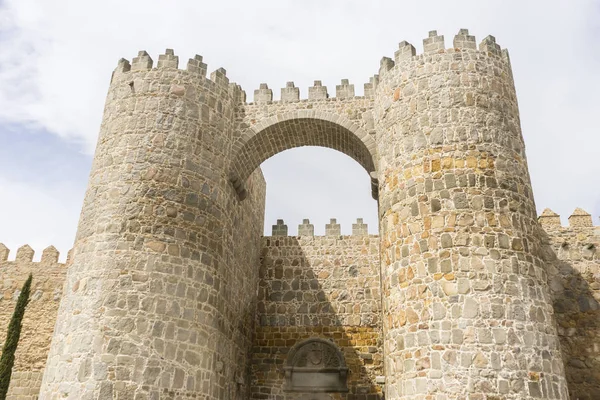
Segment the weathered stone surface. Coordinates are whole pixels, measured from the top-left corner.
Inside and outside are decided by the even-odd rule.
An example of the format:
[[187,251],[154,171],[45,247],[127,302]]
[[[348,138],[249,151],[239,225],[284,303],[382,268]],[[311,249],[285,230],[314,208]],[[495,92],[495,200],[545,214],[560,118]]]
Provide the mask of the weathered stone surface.
[[[386,398],[420,399],[433,398],[476,398],[529,399],[541,392],[544,398],[568,398],[563,363],[546,362],[561,357],[540,247],[541,241],[526,160],[510,63],[492,36],[486,38],[477,51],[474,45],[475,39],[462,29],[455,39],[455,49],[444,49],[444,37],[433,31],[423,42],[425,54],[404,58],[398,54],[398,63],[382,69],[374,100],[374,118],[378,160],[379,202],[385,348]],[[530,372],[540,370],[543,366],[544,382],[528,385]],[[417,374],[411,360],[441,358],[441,363],[422,364]],[[506,326],[508,338],[499,333],[495,345],[492,329]],[[396,347],[399,337],[403,337],[403,348]],[[451,342],[460,342],[460,347],[448,347]],[[509,393],[501,381],[508,381]],[[406,317],[398,310],[406,310]]]
[[58,252],[52,247],[45,249],[40,262],[31,262],[35,252],[28,246],[21,247],[29,249],[27,257],[6,261],[9,253],[7,248],[0,244],[0,251],[6,248],[6,257],[0,257],[0,287],[2,294],[0,301],[0,353],[4,343],[7,328],[15,308],[18,295],[30,272],[33,277],[29,304],[24,315],[20,341],[18,345],[7,400],[34,400],[38,398],[43,373],[59,306],[67,268],[65,264],[58,262]]
[[[536,218],[508,53],[489,35],[476,49],[474,36],[461,29],[449,50],[435,30],[423,41],[425,53],[417,55],[414,46],[402,41],[394,60],[385,57],[360,98],[347,80],[338,85],[332,98],[319,80],[308,91],[308,99],[300,99],[300,90],[290,81],[277,101],[265,83],[255,93],[254,103],[246,103],[243,89],[228,80],[225,69],[217,69],[207,78],[201,55],[189,60],[186,71],[177,70],[179,58],[169,48],[154,67],[152,59],[144,50],[131,62],[120,60],[112,78],[94,162],[40,393],[40,399],[149,399],[303,398],[283,391],[283,364],[292,345],[312,337],[332,339],[344,354],[350,370],[347,393],[334,398],[373,400],[382,396],[378,382],[385,381],[388,399],[567,399],[567,379],[572,398],[599,398],[598,235],[589,214],[579,208],[569,219],[571,228],[560,228],[560,218],[549,210]],[[305,145],[325,146],[344,152],[364,167],[379,208],[380,237],[370,236],[361,220],[353,225],[353,236],[342,236],[339,224],[332,220],[324,237],[314,237],[314,227],[307,220],[299,226],[299,238],[288,237],[286,224],[276,223],[273,236],[259,241],[263,225],[265,184],[258,168],[261,162],[282,150]],[[23,341],[40,342],[20,350],[12,396],[36,397],[43,362],[47,345],[61,291],[54,292],[47,312],[31,311],[42,320],[39,338],[27,330]],[[0,316],[6,319],[24,277],[7,275]],[[0,244],[0,273],[5,266],[30,267],[33,249],[21,247],[15,261],[7,262],[8,250]],[[56,252],[50,247],[39,262],[51,270],[56,267]],[[32,305],[48,297],[45,286],[32,291]]]
[[559,219],[553,224],[542,223],[549,213],[545,212],[539,218],[545,231],[542,235],[542,253],[547,266],[547,278],[555,313],[563,358],[571,399],[592,399],[600,396],[600,321],[600,255],[598,251],[600,247],[600,229],[591,225],[591,216],[586,212],[578,208],[569,219],[569,227],[562,227]]
[[304,219],[302,224],[298,225],[298,236],[314,236],[314,225],[310,223],[310,219]]
[[340,393],[338,398],[349,399],[367,398],[375,400],[381,397],[381,386],[376,383],[376,377],[383,374],[383,353],[381,331],[381,298],[379,274],[379,241],[377,236],[337,236],[270,237],[264,238],[260,271],[254,347],[252,359],[251,376],[252,399],[274,398],[295,399],[299,395],[286,392],[285,378],[282,367],[292,347],[308,338],[322,338],[330,340],[341,349],[348,367],[348,393]]
[[[249,386],[236,384],[237,376],[244,376],[250,351],[264,210],[265,183],[260,170],[253,172],[242,188],[235,188],[230,181],[229,168],[236,128],[235,113],[243,103],[239,87],[230,86],[224,69],[217,69],[208,80],[196,70],[184,71],[175,68],[175,56],[169,51],[152,70],[150,57],[142,52],[129,71],[119,69],[114,73],[107,98],[106,108],[77,234],[72,262],[68,270],[63,298],[39,398],[86,399],[90,398],[153,399],[168,391],[173,398],[231,398],[248,396]],[[227,367],[216,371],[218,361]]]

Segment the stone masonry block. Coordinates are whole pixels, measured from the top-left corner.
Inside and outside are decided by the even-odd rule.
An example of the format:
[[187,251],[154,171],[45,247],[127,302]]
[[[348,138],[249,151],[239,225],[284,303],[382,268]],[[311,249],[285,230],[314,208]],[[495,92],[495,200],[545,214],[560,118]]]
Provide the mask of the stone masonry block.
[[576,208],[570,217],[568,218],[570,227],[593,227],[593,222],[592,217],[589,213],[584,210],[580,208]]
[[454,38],[453,44],[454,48],[461,49],[471,49],[475,50],[477,48],[476,41],[475,37],[470,35],[468,29],[460,29],[458,34]]
[[44,264],[51,264],[56,263],[58,262],[59,254],[58,250],[53,246],[50,246],[45,249],[44,249],[42,254],[41,261]]
[[267,84],[265,83],[261,83],[259,89],[255,90],[254,93],[254,102],[258,104],[266,104],[273,101],[273,94],[271,89],[269,89]]
[[133,58],[131,66],[131,71],[147,70],[151,69],[153,64],[153,60],[146,51],[139,51],[137,57]]
[[403,41],[399,43],[399,48],[395,53],[395,62],[396,64],[409,59],[416,55],[416,50],[414,46],[406,41]]
[[303,219],[303,223],[298,225],[298,236],[314,236],[314,225],[310,223],[309,219]]
[[436,30],[434,30],[429,32],[429,37],[423,40],[424,51],[425,53],[434,52],[440,51],[445,49],[444,39],[444,35],[438,35]]
[[368,236],[368,225],[364,223],[362,218],[357,218],[356,224],[352,224],[352,235],[357,236]]
[[543,228],[548,228],[559,227],[561,226],[560,215],[556,213],[548,208],[546,208],[538,218],[539,222]]
[[390,70],[394,67],[395,63],[391,58],[387,57],[383,57],[380,61],[380,65],[379,74],[380,77],[383,77],[386,72]]
[[227,87],[229,84],[229,79],[226,74],[226,70],[223,68],[218,68],[217,70],[213,71],[210,75],[210,79],[214,82],[219,86],[223,86]]
[[178,67],[179,60],[178,56],[175,56],[174,53],[173,49],[166,49],[165,54],[159,55],[158,63],[157,64],[157,68],[161,69],[162,68],[172,68],[177,69]]
[[121,58],[118,63],[117,68],[116,66],[115,72],[120,73],[122,73],[127,72],[131,70],[131,65],[129,61],[123,58]]
[[288,234],[288,228],[286,224],[285,226],[283,219],[278,219],[276,225],[272,225],[272,236],[287,236]]
[[244,90],[242,90],[241,86],[235,83],[230,83],[229,86],[229,91],[232,97],[242,104],[246,102],[246,94]]
[[483,40],[479,45],[479,50],[483,52],[488,52],[494,54],[499,55],[501,54],[501,50],[500,46],[496,43],[496,40],[494,36],[490,35],[483,39]]
[[369,83],[365,83],[364,86],[364,96],[367,98],[373,98],[375,94],[375,90],[377,86],[379,80],[379,76],[377,75],[373,75],[375,76],[371,77]]
[[340,85],[336,85],[336,97],[339,98],[351,98],[355,96],[355,94],[354,85],[349,83],[349,79],[342,79]]
[[9,253],[9,249],[2,243],[0,243],[0,262],[6,261],[8,257]]
[[327,92],[327,88],[326,86],[322,86],[322,82],[320,80],[316,80],[315,79],[313,87],[309,87],[308,98],[314,100],[327,99],[329,96]]
[[298,101],[300,97],[299,88],[296,88],[293,81],[292,83],[291,81],[286,83],[286,87],[281,89],[281,101],[284,102],[289,102]]
[[206,64],[202,62],[204,58],[200,55],[195,55],[195,57],[188,60],[187,69],[190,72],[205,77],[207,72],[207,66]]
[[25,245],[20,247],[17,251],[16,258],[16,260],[20,261],[24,261],[31,262],[33,259],[35,252],[29,245]]
[[329,224],[326,224],[326,228],[325,232],[326,236],[340,236],[341,234],[341,227],[339,223],[338,225],[336,219],[332,218]]

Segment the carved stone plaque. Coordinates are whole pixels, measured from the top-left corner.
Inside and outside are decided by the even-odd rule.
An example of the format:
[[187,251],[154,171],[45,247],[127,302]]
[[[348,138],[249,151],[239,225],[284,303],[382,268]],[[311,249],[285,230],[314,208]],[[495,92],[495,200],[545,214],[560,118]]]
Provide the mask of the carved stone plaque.
[[331,342],[327,340],[319,338],[312,338],[299,343],[291,350],[284,368],[285,372],[285,379],[284,391],[293,392],[347,392],[347,375],[348,371],[341,351]]

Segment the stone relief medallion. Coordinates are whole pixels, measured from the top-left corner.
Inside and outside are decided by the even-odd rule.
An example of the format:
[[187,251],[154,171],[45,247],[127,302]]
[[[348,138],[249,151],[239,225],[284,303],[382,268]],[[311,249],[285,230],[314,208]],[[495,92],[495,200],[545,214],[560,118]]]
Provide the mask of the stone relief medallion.
[[295,356],[294,355],[293,365],[300,367],[339,367],[340,365],[338,353],[338,350],[329,343],[325,343],[313,341],[299,348]]
[[308,360],[312,366],[318,366],[322,364],[323,358],[323,350],[321,345],[317,343],[311,343],[311,348],[308,352],[307,357]]
[[288,359],[284,368],[286,381],[283,390],[291,392],[347,392],[347,372],[348,372],[343,355],[333,342],[320,338],[312,338],[296,344],[289,354]]

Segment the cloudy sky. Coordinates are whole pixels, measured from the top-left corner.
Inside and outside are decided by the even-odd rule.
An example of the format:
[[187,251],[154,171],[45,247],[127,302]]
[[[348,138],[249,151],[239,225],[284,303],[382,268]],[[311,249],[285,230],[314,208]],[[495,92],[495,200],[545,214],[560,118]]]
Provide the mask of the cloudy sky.
[[[340,79],[347,78],[356,85],[357,94],[362,94],[362,84],[378,70],[380,57],[393,55],[399,41],[406,40],[422,51],[422,39],[433,29],[445,35],[447,48],[460,28],[468,28],[479,40],[492,33],[500,45],[510,51],[520,106],[521,118],[538,212],[547,206],[562,215],[563,223],[577,205],[592,213],[596,224],[600,213],[600,131],[597,118],[600,112],[600,0],[556,1],[446,1],[274,0],[270,1],[138,0],[0,0],[0,241],[13,249],[27,242],[39,252],[51,243],[65,253],[72,245],[98,130],[105,96],[112,70],[120,57],[131,59],[141,48],[146,50],[155,58],[167,48],[174,48],[181,61],[200,53],[211,71],[224,66],[231,80],[242,85],[251,101],[253,90],[265,81],[274,91],[276,99],[286,81],[294,80],[304,98],[312,81],[320,78],[333,94]],[[284,218],[294,235],[302,218],[311,218],[317,234],[323,234],[325,223],[333,216],[342,224],[342,233],[349,233],[355,217],[363,217],[370,225],[370,232],[377,233],[376,204],[370,197],[370,182],[362,167],[346,156],[329,149],[303,148],[282,152],[262,164],[268,185],[266,223],[267,233],[277,218]]]

